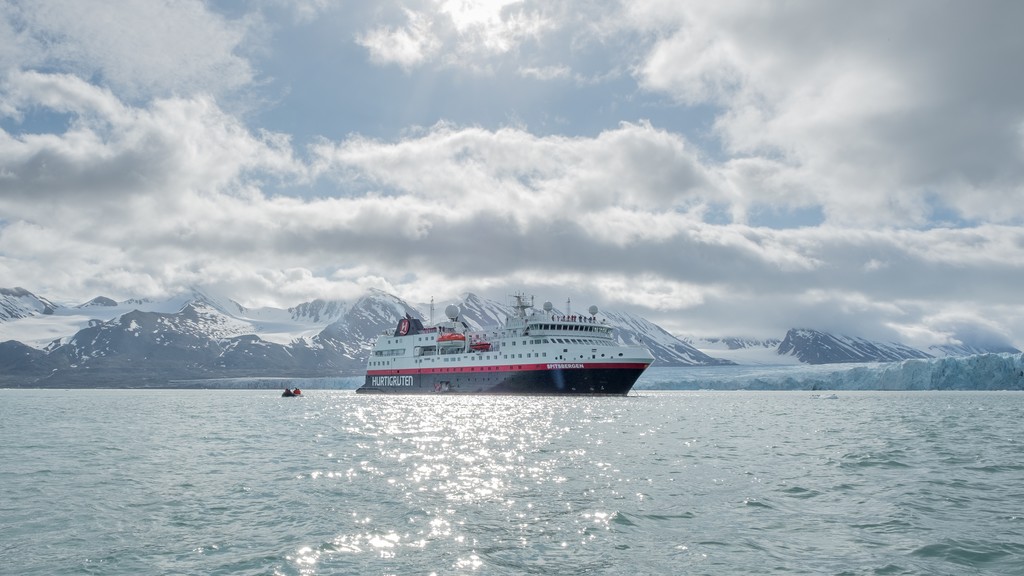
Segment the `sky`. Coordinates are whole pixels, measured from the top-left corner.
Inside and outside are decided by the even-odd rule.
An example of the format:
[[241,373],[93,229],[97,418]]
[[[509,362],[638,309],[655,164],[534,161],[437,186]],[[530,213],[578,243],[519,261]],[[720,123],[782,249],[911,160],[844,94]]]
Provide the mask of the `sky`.
[[58,302],[165,296],[202,286],[250,306],[290,306],[317,298],[350,300],[376,287],[413,302],[442,301],[470,292],[502,301],[513,292],[637,313],[681,336],[782,337],[790,327],[812,328],[921,346],[969,341],[1024,345],[1024,38],[1024,3],[1001,1],[795,1],[781,2],[645,0],[175,1],[14,0],[0,4],[0,287],[20,286]]

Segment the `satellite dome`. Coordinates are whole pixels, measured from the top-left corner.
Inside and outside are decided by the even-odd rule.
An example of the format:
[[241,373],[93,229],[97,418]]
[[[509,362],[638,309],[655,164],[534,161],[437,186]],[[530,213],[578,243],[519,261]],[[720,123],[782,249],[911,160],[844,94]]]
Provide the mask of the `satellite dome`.
[[457,319],[459,315],[460,311],[459,307],[453,304],[450,304],[445,309],[445,314],[447,318],[453,321]]
[[547,312],[548,312],[552,311],[553,307],[552,303],[549,301],[545,301],[543,304],[543,310]]
[[588,310],[590,315],[592,316],[596,316],[598,312],[598,307],[595,305],[591,305]]

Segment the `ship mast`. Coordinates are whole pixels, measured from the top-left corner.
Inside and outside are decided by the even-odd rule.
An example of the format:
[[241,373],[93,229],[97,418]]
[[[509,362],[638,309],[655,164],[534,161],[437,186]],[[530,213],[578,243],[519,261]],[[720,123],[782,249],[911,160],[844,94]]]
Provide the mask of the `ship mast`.
[[513,294],[514,301],[513,308],[515,309],[517,318],[526,318],[526,310],[533,307],[533,298],[531,295],[529,302],[527,303],[523,294]]

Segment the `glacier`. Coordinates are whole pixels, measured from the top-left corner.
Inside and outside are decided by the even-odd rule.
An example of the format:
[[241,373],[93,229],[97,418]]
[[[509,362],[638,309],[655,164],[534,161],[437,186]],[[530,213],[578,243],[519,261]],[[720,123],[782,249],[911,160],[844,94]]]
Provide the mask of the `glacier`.
[[[634,387],[633,394],[642,394],[646,391],[666,390],[853,391],[893,391],[966,390],[983,391],[1024,390],[1024,354],[1009,353],[927,359],[916,359],[884,363],[816,365],[732,366],[650,367],[640,378]],[[362,375],[327,378],[228,378],[176,381],[175,385],[183,387],[234,388],[276,388],[297,386],[306,389],[353,389],[362,384]]]
[[1005,353],[943,358],[915,359],[881,363],[775,366],[653,367],[643,374],[633,390],[882,390],[901,391],[924,390],[1024,390],[1024,353],[1012,354]]

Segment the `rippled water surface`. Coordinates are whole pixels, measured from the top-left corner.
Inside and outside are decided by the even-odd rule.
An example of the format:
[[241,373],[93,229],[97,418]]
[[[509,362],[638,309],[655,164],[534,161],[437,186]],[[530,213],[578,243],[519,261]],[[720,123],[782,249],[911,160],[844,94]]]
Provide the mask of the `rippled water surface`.
[[840,393],[837,399],[814,398],[807,392],[644,392],[623,398],[405,397],[358,396],[348,391],[309,391],[306,397],[286,400],[273,391],[83,391],[0,390],[0,485],[0,573],[25,574],[987,574],[1024,574],[1024,393]]

